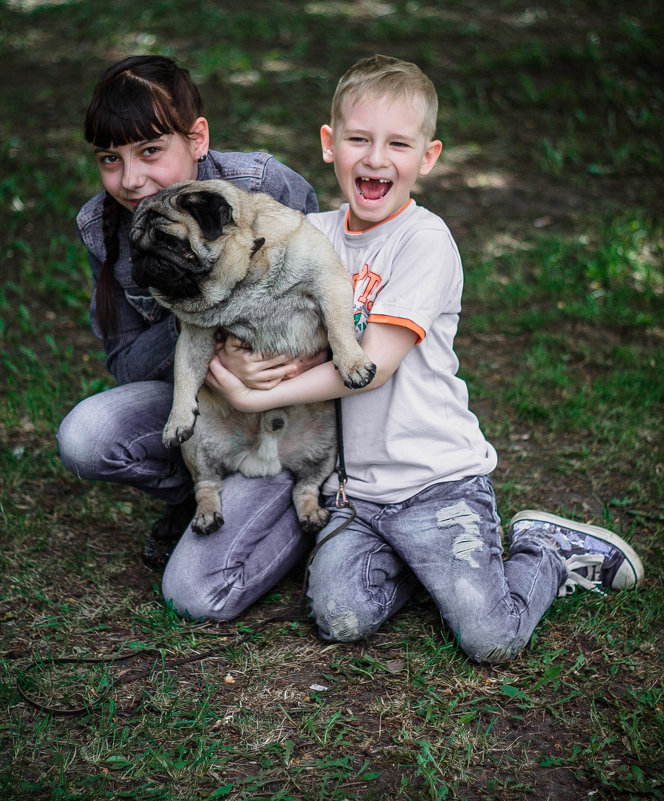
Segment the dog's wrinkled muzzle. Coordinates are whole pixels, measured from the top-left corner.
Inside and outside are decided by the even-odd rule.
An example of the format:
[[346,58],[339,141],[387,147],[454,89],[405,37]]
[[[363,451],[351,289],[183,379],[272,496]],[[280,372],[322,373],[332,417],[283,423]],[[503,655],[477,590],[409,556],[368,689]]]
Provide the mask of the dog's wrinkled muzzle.
[[199,295],[202,281],[207,277],[209,271],[201,268],[199,263],[194,266],[184,265],[179,261],[166,256],[143,252],[133,249],[132,254],[133,263],[132,274],[133,279],[138,286],[154,288],[160,291],[163,295],[173,299],[192,298]]

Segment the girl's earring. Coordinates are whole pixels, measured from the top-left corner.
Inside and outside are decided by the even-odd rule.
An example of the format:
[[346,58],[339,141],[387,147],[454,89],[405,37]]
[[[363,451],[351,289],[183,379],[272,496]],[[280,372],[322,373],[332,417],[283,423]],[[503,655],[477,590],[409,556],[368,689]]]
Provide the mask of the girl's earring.
[[204,155],[199,156],[197,160],[198,163],[204,163],[207,158],[207,154],[202,154]]

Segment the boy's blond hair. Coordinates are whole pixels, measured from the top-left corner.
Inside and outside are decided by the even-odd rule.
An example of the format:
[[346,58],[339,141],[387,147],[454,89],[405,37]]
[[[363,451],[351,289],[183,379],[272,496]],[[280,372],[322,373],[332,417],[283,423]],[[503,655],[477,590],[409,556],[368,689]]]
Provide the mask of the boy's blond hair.
[[332,102],[331,113],[331,128],[343,118],[343,105],[347,102],[353,103],[366,95],[381,97],[386,95],[406,99],[412,103],[422,106],[423,114],[422,131],[428,140],[433,140],[437,123],[438,100],[434,84],[416,64],[391,57],[378,54],[358,61],[339,80]]

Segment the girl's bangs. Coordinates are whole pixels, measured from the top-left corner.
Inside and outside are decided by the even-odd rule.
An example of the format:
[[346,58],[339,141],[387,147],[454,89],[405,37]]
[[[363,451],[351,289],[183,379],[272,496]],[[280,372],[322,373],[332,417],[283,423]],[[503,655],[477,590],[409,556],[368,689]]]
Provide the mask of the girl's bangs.
[[85,139],[97,147],[104,148],[113,146],[117,147],[142,141],[150,141],[162,135],[177,132],[178,126],[167,103],[143,84],[131,83],[127,81],[119,81],[108,87],[102,98],[98,98],[98,102],[92,104],[86,116],[84,127]]

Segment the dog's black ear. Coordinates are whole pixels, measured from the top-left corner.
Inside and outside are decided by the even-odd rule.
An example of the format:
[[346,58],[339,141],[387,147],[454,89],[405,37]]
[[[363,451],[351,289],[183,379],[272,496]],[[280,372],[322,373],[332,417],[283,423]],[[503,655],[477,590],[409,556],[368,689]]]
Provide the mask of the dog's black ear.
[[216,193],[202,190],[184,194],[179,203],[180,207],[191,214],[198,223],[205,238],[209,240],[214,240],[220,237],[223,232],[223,227],[232,221],[232,209],[224,197]]
[[265,243],[265,237],[255,238],[250,253],[250,258],[252,258],[260,249]]

